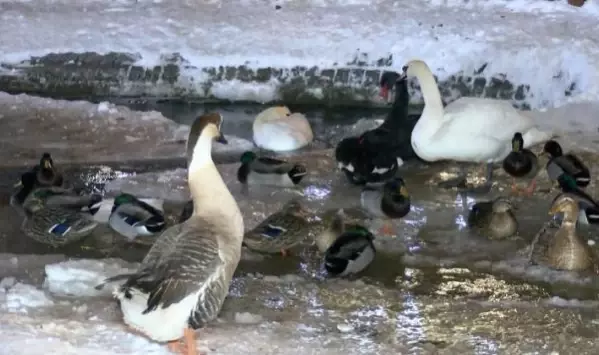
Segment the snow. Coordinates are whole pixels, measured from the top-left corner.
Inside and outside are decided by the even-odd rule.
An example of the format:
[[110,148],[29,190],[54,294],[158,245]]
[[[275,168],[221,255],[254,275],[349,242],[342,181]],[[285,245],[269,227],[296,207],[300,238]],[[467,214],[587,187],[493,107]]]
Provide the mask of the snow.
[[[198,68],[231,65],[281,68],[341,65],[366,52],[369,63],[392,55],[395,69],[416,56],[426,61],[441,80],[462,70],[472,72],[487,62],[486,76],[503,72],[511,82],[530,84],[532,108],[559,105],[574,100],[599,99],[599,49],[596,38],[596,19],[599,12],[598,0],[588,0],[582,8],[570,6],[564,1],[528,0],[499,0],[487,1],[435,0],[414,2],[410,0],[344,1],[337,0],[273,1],[241,0],[215,1],[138,1],[128,0],[107,2],[95,0],[69,1],[44,0],[34,1],[0,1],[0,30],[4,35],[0,43],[3,50],[0,62],[14,63],[53,52],[126,52],[138,55],[137,64],[152,67],[173,53],[180,53],[189,66]],[[263,100],[277,98],[274,82],[237,85],[233,83],[218,83],[213,89],[218,98]],[[185,69],[195,78],[184,85],[202,85],[204,77],[199,69]],[[564,93],[576,81],[573,97],[567,97]],[[283,7],[275,11],[275,3]]]
[[[0,121],[0,143],[3,148],[3,157],[0,161],[0,165],[10,166],[37,163],[42,153],[48,150],[59,164],[70,162],[81,162],[88,163],[121,160],[136,160],[181,157],[185,157],[185,146],[190,126],[176,123],[156,111],[135,111],[126,107],[106,102],[96,104],[85,101],[76,101],[56,100],[26,95],[11,95],[0,92],[0,111],[3,117]],[[236,154],[253,148],[253,142],[231,135],[226,137],[230,143],[226,145],[214,143],[213,148],[215,154]]]

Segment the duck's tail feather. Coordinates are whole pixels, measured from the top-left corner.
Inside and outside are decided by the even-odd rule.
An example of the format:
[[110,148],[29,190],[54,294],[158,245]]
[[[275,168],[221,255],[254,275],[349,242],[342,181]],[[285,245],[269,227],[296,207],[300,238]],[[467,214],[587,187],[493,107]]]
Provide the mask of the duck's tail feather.
[[111,283],[112,283],[123,280],[128,279],[133,276],[137,274],[135,273],[129,273],[127,274],[121,274],[107,278],[100,284],[94,287],[97,290],[102,290],[106,284]]

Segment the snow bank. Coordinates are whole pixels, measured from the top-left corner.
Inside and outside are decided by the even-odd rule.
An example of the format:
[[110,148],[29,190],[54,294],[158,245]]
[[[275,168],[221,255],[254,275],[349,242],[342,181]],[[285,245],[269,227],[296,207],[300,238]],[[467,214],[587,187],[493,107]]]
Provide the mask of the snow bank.
[[[529,104],[533,107],[543,107],[576,99],[599,99],[599,49],[596,39],[597,0],[590,0],[581,8],[570,6],[563,1],[527,0],[462,1],[448,0],[413,1],[409,0],[367,0],[261,1],[249,0],[197,2],[193,1],[64,1],[45,0],[32,2],[2,1],[0,31],[5,34],[0,62],[13,63],[50,53],[93,51],[99,53],[119,52],[137,54],[137,65],[151,67],[163,63],[164,58],[177,52],[184,60],[181,67],[190,82],[177,83],[180,87],[195,86],[198,92],[204,92],[205,75],[201,68],[245,65],[249,68],[334,67],[355,66],[359,63],[375,66],[399,68],[409,59],[418,57],[427,61],[441,81],[459,72],[472,73],[482,67],[488,83],[492,75],[503,73],[510,82],[530,85]],[[272,82],[260,83],[244,83],[241,87],[232,83],[218,83],[211,89],[217,98],[264,100],[277,98],[279,94]]]
[[[37,163],[42,153],[46,151],[50,152],[58,164],[69,162],[90,163],[103,161],[157,159],[161,158],[184,157],[186,141],[190,127],[176,123],[156,111],[142,112],[104,102],[96,104],[85,101],[70,101],[49,99],[26,95],[11,95],[0,92],[0,143],[3,147],[0,165],[17,165]],[[253,143],[241,138],[230,136],[228,145],[214,144],[215,154],[238,153],[253,147]]]

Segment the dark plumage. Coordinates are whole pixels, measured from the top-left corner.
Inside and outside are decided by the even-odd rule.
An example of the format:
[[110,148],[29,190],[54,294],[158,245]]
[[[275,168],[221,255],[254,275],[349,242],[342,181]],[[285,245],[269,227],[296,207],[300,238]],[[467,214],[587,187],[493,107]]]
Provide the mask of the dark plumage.
[[565,154],[564,155],[560,144],[553,140],[549,140],[544,147],[543,154],[549,154],[550,159],[546,165],[548,175],[553,181],[557,181],[561,175],[566,174],[574,178],[577,186],[585,188],[590,182],[590,172],[588,168],[578,157],[571,153]]
[[538,171],[538,158],[533,152],[528,149],[524,148],[524,141],[521,132],[516,132],[512,140],[512,150],[503,161],[503,168],[512,178],[512,190],[515,192],[519,191],[515,179],[522,179],[529,180],[526,191],[529,195],[533,193],[535,185],[536,178]]
[[389,88],[396,87],[395,100],[391,110],[384,122],[377,128],[364,132],[360,137],[349,137],[342,140],[336,147],[335,155],[339,168],[343,171],[350,182],[354,184],[375,183],[383,182],[393,177],[398,167],[402,165],[404,160],[417,158],[411,145],[411,134],[417,120],[408,120],[408,111],[409,97],[406,76],[393,72],[385,72],[381,79],[381,95],[387,97]]
[[112,229],[130,240],[132,240],[139,236],[150,236],[162,231],[166,228],[166,223],[164,217],[163,212],[130,194],[122,193],[114,198],[114,202],[109,219],[109,224]]
[[[363,209],[367,211],[372,217],[381,218],[386,220],[403,218],[410,212],[411,206],[411,200],[408,191],[402,178],[398,177],[386,182],[382,187],[375,188],[366,187],[362,190],[360,203]],[[388,223],[384,223],[383,227],[377,232],[383,235],[393,235],[393,229]]]
[[193,213],[193,200],[189,200],[184,205],[179,218],[178,223],[182,223],[189,219]]
[[373,243],[374,237],[367,228],[357,225],[349,225],[345,227],[345,232],[338,237],[326,251],[324,258],[325,268],[331,276],[345,276],[358,273],[364,270],[371,263],[374,258],[376,251],[375,247]]
[[32,171],[36,174],[37,181],[37,185],[45,187],[54,186],[63,186],[63,176],[61,172],[57,169],[49,153],[44,153],[41,158],[39,164],[34,167]]
[[283,160],[267,157],[260,157],[251,151],[245,151],[240,158],[241,164],[237,173],[238,181],[243,184],[267,185],[285,187],[291,187],[297,185],[307,174],[307,170],[303,165],[290,163]]

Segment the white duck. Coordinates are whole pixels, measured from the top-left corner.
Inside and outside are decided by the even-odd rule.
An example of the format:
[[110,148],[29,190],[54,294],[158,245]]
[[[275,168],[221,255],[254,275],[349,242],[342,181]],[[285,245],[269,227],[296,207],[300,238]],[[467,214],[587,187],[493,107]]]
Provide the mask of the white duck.
[[[420,158],[426,161],[452,160],[462,162],[487,163],[487,182],[476,191],[489,191],[492,183],[493,163],[501,162],[511,151],[511,140],[516,132],[522,132],[526,148],[549,140],[554,134],[539,130],[531,118],[516,110],[508,101],[473,97],[463,97],[452,102],[444,108],[438,87],[431,71],[426,63],[420,60],[412,60],[402,68],[408,76],[415,76],[419,81],[425,105],[423,112],[412,133],[411,142],[413,149]],[[462,183],[465,179],[465,173],[455,180],[454,184]],[[445,186],[451,186],[445,181]]]
[[258,114],[255,119],[253,125],[253,138],[256,145],[261,148],[274,151],[289,151],[301,148],[312,142],[313,138],[313,133],[310,124],[304,115],[300,113],[291,113],[289,109],[285,106],[276,106],[267,109]]
[[[227,294],[234,273],[240,259],[244,228],[242,216],[236,202],[223,181],[211,158],[212,141],[227,143],[220,131],[222,120],[221,114],[213,113],[200,117],[199,134],[188,169],[188,180],[193,202],[193,211],[189,219],[166,230],[157,239],[136,272],[126,275],[119,275],[109,278],[104,283],[125,280],[124,284],[114,290],[114,296],[119,299],[124,321],[127,325],[157,342],[169,342],[169,348],[182,354],[197,355],[194,331],[217,317]],[[178,343],[182,337],[184,344]],[[95,288],[100,289],[103,284]]]

